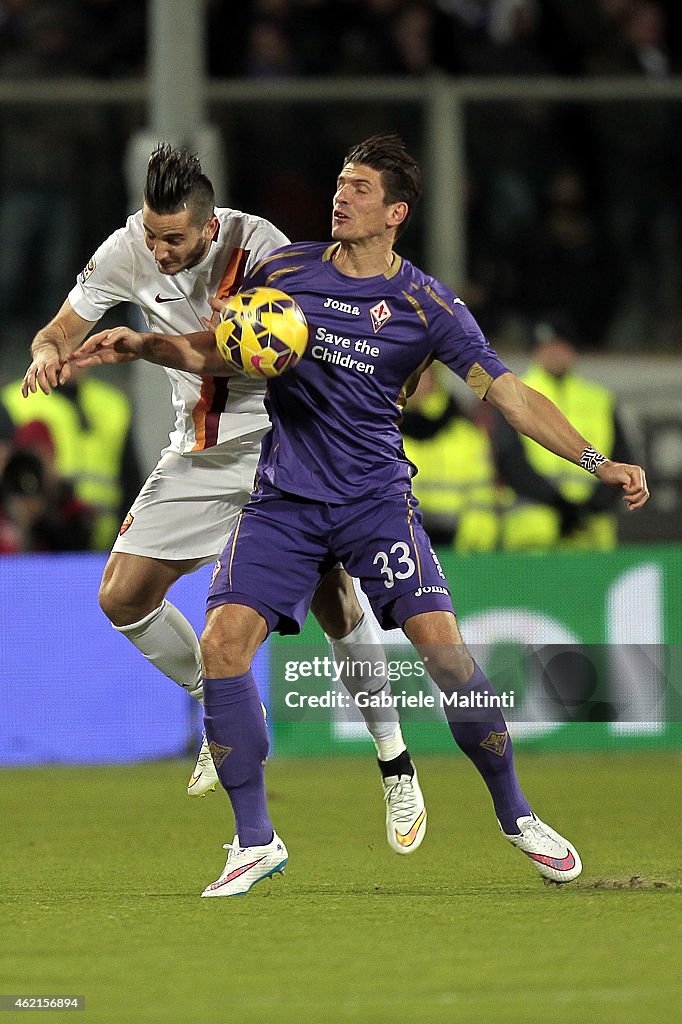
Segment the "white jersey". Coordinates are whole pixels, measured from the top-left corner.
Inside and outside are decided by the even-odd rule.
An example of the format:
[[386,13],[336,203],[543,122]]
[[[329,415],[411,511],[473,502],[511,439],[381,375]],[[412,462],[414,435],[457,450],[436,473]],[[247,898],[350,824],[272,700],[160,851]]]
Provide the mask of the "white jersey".
[[[208,303],[210,294],[225,298],[237,290],[248,272],[269,252],[287,243],[287,238],[267,220],[227,208],[215,210],[220,225],[206,256],[198,265],[171,276],[162,274],[145,242],[141,210],[129,217],[125,226],[112,234],[97,250],[78,278],[68,297],[73,310],[86,321],[98,321],[107,311],[120,302],[129,302],[139,306],[151,331],[175,335],[205,330],[201,317],[210,318],[212,311]],[[166,367],[172,386],[175,426],[170,435],[170,448],[181,454],[202,451],[239,436],[269,428],[269,421],[263,405],[265,383],[242,376],[222,377],[203,377]]]

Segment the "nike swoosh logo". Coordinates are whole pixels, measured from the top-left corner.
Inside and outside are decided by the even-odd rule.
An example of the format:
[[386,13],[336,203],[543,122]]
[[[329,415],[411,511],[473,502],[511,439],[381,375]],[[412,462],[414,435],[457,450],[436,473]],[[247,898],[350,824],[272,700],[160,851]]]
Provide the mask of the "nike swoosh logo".
[[158,303],[164,303],[176,301],[181,301],[185,296],[173,297],[162,297],[159,293],[155,297],[155,301]]
[[219,888],[242,875],[260,863],[265,858],[261,857],[250,863],[235,869],[219,882],[214,883],[209,887],[213,890]]
[[200,780],[203,774],[203,772],[201,772],[197,775],[192,775],[192,776],[188,785],[188,789],[192,787],[194,784]]
[[395,830],[395,835],[397,843],[404,847],[410,846],[414,841],[426,815],[426,811],[422,809],[422,811],[408,832],[404,834],[402,834]]
[[575,865],[575,859],[572,852],[568,851],[566,855],[562,858],[554,858],[544,855],[527,853],[530,859],[557,870],[564,871],[570,871]]

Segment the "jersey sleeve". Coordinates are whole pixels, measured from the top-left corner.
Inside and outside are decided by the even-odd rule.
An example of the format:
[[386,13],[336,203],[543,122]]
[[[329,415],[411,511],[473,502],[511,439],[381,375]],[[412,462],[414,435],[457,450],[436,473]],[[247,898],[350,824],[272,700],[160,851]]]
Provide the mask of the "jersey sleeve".
[[244,284],[244,288],[249,288],[259,286],[267,286],[273,266],[278,264],[280,258],[288,256],[289,252],[294,248],[291,243],[282,244],[281,242],[279,246],[262,255],[253,265],[247,274]]
[[289,244],[288,237],[267,220],[260,220],[249,241],[249,253],[245,268],[245,278],[250,279],[252,273],[265,258],[274,251]]
[[97,321],[111,308],[121,302],[134,301],[132,295],[132,287],[134,275],[134,257],[126,226],[115,232],[101,244],[78,277],[68,296],[69,303],[77,314],[87,321]]
[[429,331],[433,346],[433,356],[446,365],[471,387],[479,398],[483,399],[494,379],[510,371],[490,345],[477,322],[462,300],[442,284],[435,282],[427,289],[432,301],[429,318]]

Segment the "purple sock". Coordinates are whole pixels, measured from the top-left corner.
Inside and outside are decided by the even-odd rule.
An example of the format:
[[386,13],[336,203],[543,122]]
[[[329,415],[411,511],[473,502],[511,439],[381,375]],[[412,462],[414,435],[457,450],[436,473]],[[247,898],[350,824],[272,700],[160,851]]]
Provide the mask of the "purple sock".
[[243,675],[224,678],[204,678],[204,723],[211,752],[221,784],[227,792],[234,811],[237,836],[242,847],[264,845],[271,842],[274,830],[268,814],[263,765],[269,751],[269,736],[253,674],[250,670]]
[[[500,709],[483,707],[458,708],[445,706],[449,727],[456,742],[473,763],[485,781],[493,801],[495,812],[504,832],[508,834],[518,834],[517,818],[531,813],[530,807],[520,787],[514,765],[512,745],[505,720]],[[475,665],[473,674],[467,683],[459,687],[442,691],[446,697],[456,693],[460,698],[474,694],[495,695],[494,688],[479,666]]]

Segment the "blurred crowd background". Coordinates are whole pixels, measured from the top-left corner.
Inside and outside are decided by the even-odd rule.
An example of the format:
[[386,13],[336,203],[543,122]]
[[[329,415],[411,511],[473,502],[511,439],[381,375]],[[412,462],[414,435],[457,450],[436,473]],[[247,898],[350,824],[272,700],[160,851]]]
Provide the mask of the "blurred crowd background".
[[[663,98],[580,103],[542,101],[531,97],[520,101],[470,102],[465,110],[467,279],[454,283],[498,349],[531,355],[540,323],[562,324],[561,334],[576,353],[676,356],[681,343],[682,102]],[[147,8],[145,0],[0,0],[0,384],[9,387],[24,373],[31,336],[56,312],[83,264],[132,209],[124,169],[127,140],[147,122],[143,101],[89,102],[87,83],[139,80],[147,71]],[[281,80],[291,77],[393,78],[534,76],[632,78],[646,83],[675,78],[682,62],[682,4],[671,0],[241,0],[207,0],[206,68],[211,79]],[[331,194],[340,161],[349,144],[377,130],[398,130],[423,163],[426,127],[419,102],[246,104],[211,102],[208,120],[221,130],[228,189],[219,202],[267,216],[293,239],[326,237]],[[49,444],[12,435],[17,425],[0,421],[0,450],[11,463],[3,491],[40,490],[51,477]],[[73,547],[98,546],[93,510],[72,491],[51,494],[50,516],[67,516]],[[83,79],[83,101],[62,106],[21,97],[22,83]],[[3,550],[55,549],[54,530],[15,530],[9,525]],[[123,509],[140,476],[134,458],[120,456],[117,500]],[[424,220],[419,214],[400,246],[403,254],[424,266]],[[567,538],[586,523],[558,498],[558,532]],[[476,424],[489,433],[493,477],[500,472],[500,445],[489,422]],[[672,489],[663,512],[679,512],[679,491]],[[447,426],[444,408],[433,414],[439,428]],[[671,448],[673,478],[682,476],[673,452]],[[11,458],[22,452],[21,473]]]

